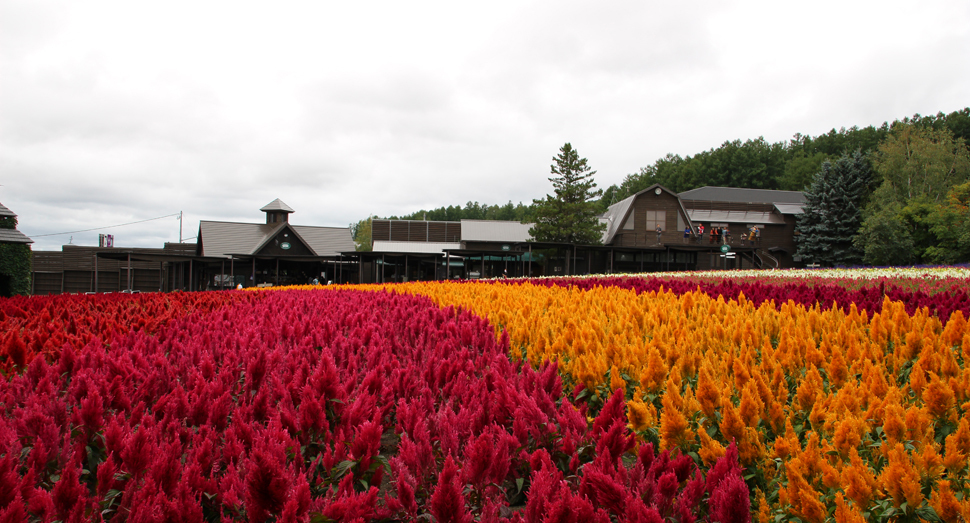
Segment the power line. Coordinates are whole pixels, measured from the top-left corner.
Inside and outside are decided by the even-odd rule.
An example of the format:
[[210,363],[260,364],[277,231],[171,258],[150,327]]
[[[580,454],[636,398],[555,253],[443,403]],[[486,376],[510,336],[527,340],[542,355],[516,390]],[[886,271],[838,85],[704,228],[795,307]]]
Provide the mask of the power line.
[[31,238],[35,238],[62,235],[73,234],[85,232],[115,228],[162,219],[179,216],[182,213],[175,213],[159,217],[116,225],[93,228],[83,230],[37,235],[27,235]]

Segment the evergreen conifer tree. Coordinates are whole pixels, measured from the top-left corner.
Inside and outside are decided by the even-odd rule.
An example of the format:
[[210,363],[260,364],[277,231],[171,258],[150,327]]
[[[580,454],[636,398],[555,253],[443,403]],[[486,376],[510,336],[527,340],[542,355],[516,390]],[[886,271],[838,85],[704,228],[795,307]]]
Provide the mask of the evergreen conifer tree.
[[566,143],[555,158],[550,172],[555,176],[548,178],[553,183],[555,196],[547,194],[544,200],[533,200],[535,211],[535,225],[528,231],[536,241],[559,242],[588,245],[601,243],[605,225],[600,224],[598,220],[597,204],[594,200],[602,195],[602,190],[594,190],[596,184],[592,178],[595,173],[587,164],[587,158],[580,158],[577,152],[570,143]]
[[862,264],[864,254],[853,242],[862,225],[864,204],[869,192],[869,185],[872,177],[870,164],[860,150],[849,155],[845,154],[834,162],[825,161],[814,176],[810,187],[806,193],[806,203],[803,214],[799,215],[797,221],[799,234],[796,238],[798,243],[797,252],[805,261],[826,266],[845,266]]

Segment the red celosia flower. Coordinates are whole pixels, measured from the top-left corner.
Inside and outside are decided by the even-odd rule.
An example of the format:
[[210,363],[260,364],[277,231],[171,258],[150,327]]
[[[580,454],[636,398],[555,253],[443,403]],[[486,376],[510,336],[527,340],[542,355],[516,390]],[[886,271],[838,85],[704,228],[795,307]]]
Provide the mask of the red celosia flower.
[[446,459],[441,473],[438,479],[438,484],[430,500],[430,511],[439,523],[471,523],[471,518],[466,509],[458,472],[458,468],[450,454]]
[[750,504],[748,488],[739,475],[733,473],[723,478],[717,485],[710,498],[710,519],[719,523],[750,523]]

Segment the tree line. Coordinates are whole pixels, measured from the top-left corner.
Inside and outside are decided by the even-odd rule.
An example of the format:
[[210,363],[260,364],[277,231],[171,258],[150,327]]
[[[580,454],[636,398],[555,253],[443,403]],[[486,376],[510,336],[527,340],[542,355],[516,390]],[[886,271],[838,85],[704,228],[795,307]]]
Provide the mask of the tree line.
[[970,151],[965,137],[957,136],[947,125],[931,125],[918,121],[894,122],[883,141],[871,153],[859,150],[841,155],[837,160],[823,162],[806,191],[807,204],[797,223],[798,254],[809,262],[825,266],[937,264],[970,263]]
[[[537,223],[533,234],[539,241],[564,241],[582,238],[596,244],[596,217],[609,206],[657,183],[675,192],[710,186],[806,191],[809,211],[799,218],[799,254],[809,262],[824,265],[942,263],[970,261],[970,223],[966,215],[970,188],[968,181],[967,143],[970,139],[970,107],[947,114],[918,115],[878,126],[843,128],[814,137],[797,134],[787,142],[768,143],[765,139],[725,141],[721,146],[687,157],[669,154],[605,190],[595,190],[594,172],[567,142],[551,167],[554,193],[529,205],[508,203],[502,206],[469,202],[464,206],[446,206],[390,219],[434,220],[489,219]],[[350,226],[360,249],[370,246],[370,217]]]
[[947,114],[941,113],[931,116],[918,115],[878,126],[842,128],[814,137],[797,134],[787,142],[768,143],[762,136],[757,139],[726,141],[719,147],[690,156],[669,154],[636,173],[627,175],[621,183],[605,189],[598,206],[603,209],[657,183],[676,193],[706,186],[802,191],[808,187],[824,162],[837,160],[843,155],[857,150],[867,155],[873,151],[890,135],[892,125],[903,124],[936,131],[949,130],[955,138],[970,140],[970,107]]

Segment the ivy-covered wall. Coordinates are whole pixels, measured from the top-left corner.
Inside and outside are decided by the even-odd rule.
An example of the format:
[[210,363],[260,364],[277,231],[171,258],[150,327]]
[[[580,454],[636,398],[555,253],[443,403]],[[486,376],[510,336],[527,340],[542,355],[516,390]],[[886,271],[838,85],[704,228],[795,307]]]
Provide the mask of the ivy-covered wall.
[[28,295],[30,291],[30,280],[32,253],[28,244],[0,244],[0,296],[7,297],[15,295]]
[[[0,244],[0,297],[9,297],[15,295],[30,295],[30,283],[32,254],[29,244]],[[11,229],[16,229],[18,221],[15,216],[2,216],[0,220],[0,228]]]

